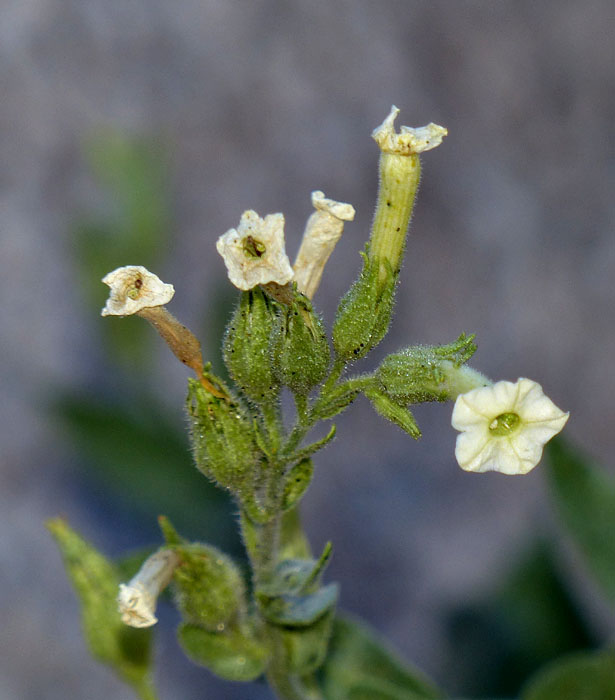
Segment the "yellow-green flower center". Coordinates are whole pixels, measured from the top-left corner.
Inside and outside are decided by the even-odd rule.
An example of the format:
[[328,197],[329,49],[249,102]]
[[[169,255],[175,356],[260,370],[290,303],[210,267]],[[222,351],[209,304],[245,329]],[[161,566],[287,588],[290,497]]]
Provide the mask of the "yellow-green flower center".
[[260,258],[266,251],[266,246],[260,241],[254,238],[250,234],[243,239],[243,248],[244,252],[247,256],[252,257]]
[[139,298],[141,291],[142,286],[143,288],[143,281],[141,277],[137,277],[128,291],[127,295],[130,299],[135,300]]
[[490,424],[489,429],[490,433],[495,436],[506,436],[512,434],[518,427],[521,421],[519,415],[511,412],[499,414]]

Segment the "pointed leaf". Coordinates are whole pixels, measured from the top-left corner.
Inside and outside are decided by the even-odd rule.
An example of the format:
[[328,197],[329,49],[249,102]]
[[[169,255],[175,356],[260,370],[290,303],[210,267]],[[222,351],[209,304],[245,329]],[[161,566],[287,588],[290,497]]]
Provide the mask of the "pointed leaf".
[[126,682],[134,687],[144,699],[155,699],[151,678],[151,630],[134,629],[121,622],[117,604],[119,577],[112,563],[85,541],[59,517],[48,522],[47,526],[59,547],[67,573],[80,600],[84,634],[92,655],[101,662],[110,666]]
[[590,461],[587,457],[561,438],[556,438],[547,447],[550,467],[549,472],[551,488],[560,517],[577,544],[596,580],[611,599],[615,599],[615,539],[612,535],[615,530],[615,479]]
[[615,654],[612,650],[608,652],[579,654],[557,661],[538,673],[529,683],[521,694],[521,700],[615,700]]
[[347,618],[338,616],[335,621],[333,634],[329,647],[329,653],[320,673],[322,687],[327,700],[367,699],[374,700],[411,700],[436,699],[444,697],[420,672],[399,660],[394,653],[387,649],[367,627]]

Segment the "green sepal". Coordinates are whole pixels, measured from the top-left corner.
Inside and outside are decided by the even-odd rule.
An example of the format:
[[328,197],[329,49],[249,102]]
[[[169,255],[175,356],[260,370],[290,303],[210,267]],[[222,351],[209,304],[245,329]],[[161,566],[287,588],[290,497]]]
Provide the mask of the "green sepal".
[[155,698],[151,676],[151,651],[152,629],[133,629],[122,622],[118,611],[117,598],[120,578],[113,564],[77,533],[60,517],[47,521],[47,526],[59,547],[68,576],[75,589],[81,605],[81,615],[84,635],[91,653],[97,660],[109,666],[127,683],[133,686],[143,699],[151,700]]
[[212,632],[197,626],[188,624],[181,624],[178,629],[178,640],[188,657],[195,663],[206,667],[221,678],[232,681],[252,681],[259,677],[265,670],[269,655],[267,647],[254,637],[248,629],[230,629],[219,632]]
[[316,452],[325,447],[330,442],[333,440],[336,434],[336,426],[332,425],[328,433],[323,438],[295,451],[290,458],[290,461],[296,461],[306,459]]
[[357,397],[361,391],[361,388],[356,387],[350,382],[343,382],[335,387],[317,400],[312,410],[313,416],[320,420],[327,420],[332,418],[340,413],[348,407]]
[[270,598],[257,592],[261,612],[264,618],[273,624],[291,627],[307,627],[313,624],[327,612],[334,608],[339,594],[339,587],[335,582],[307,595],[283,595]]
[[280,562],[277,566],[270,580],[266,583],[259,585],[257,593],[272,598],[282,595],[299,595],[312,592],[317,587],[319,580],[329,561],[332,553],[332,545],[329,541],[325,546],[321,555],[318,560],[308,559],[287,559]]
[[253,401],[261,403],[277,396],[279,385],[275,370],[277,362],[273,349],[278,325],[278,305],[258,287],[242,293],[238,304],[226,329],[223,341],[223,358],[230,375],[244,394]]
[[229,557],[213,546],[197,543],[177,542],[178,536],[167,519],[162,530],[167,542],[180,557],[180,565],[175,569],[172,581],[175,603],[184,621],[201,626],[212,631],[219,631],[229,625],[238,623],[244,615],[247,607],[244,582],[240,570]]
[[[396,284],[398,275],[394,272],[387,260],[370,259],[366,253],[362,253],[364,264],[361,274],[340,302],[333,328],[333,344],[337,356],[347,362],[353,361],[363,357],[380,342],[385,335],[390,324]],[[380,279],[381,275],[381,264],[384,269],[384,279]]]
[[409,409],[396,403],[385,394],[376,390],[371,390],[366,393],[375,411],[380,415],[397,425],[414,439],[419,439],[421,436],[421,432],[412,414]]
[[325,660],[332,631],[334,617],[334,613],[331,609],[313,624],[307,627],[284,628],[279,631],[282,640],[284,652],[284,666],[291,674],[304,675],[315,672]]
[[306,395],[325,378],[330,362],[330,349],[321,319],[314,313],[310,300],[295,291],[293,305],[286,308],[281,316],[274,351],[277,361],[276,368],[280,382],[297,394]]
[[206,390],[198,381],[191,379],[189,385],[187,408],[190,425],[190,434],[194,458],[198,469],[221,486],[228,488],[237,495],[250,488],[253,476],[260,459],[260,454],[255,441],[253,425],[239,403],[227,398],[218,398]]
[[462,333],[455,342],[441,346],[413,346],[387,356],[378,369],[375,376],[383,392],[399,404],[406,405],[429,401],[445,401],[472,387],[462,387],[464,377],[456,371],[469,360],[476,350],[474,340],[475,336]]
[[309,458],[304,458],[292,467],[286,477],[286,482],[283,495],[282,503],[282,507],[285,511],[294,507],[303,496],[311,481],[314,469],[312,460]]
[[167,545],[171,546],[176,545],[181,545],[187,543],[186,539],[180,536],[168,517],[161,514],[158,518],[158,523],[165,541]]

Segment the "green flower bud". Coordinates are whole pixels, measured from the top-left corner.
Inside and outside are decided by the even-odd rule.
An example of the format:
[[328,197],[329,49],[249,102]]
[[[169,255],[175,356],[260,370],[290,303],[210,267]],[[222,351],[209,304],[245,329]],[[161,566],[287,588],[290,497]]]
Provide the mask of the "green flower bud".
[[272,352],[272,343],[277,325],[276,303],[264,293],[261,288],[257,287],[241,294],[240,300],[227,327],[223,343],[223,354],[225,363],[230,375],[241,390],[247,397],[258,403],[274,398],[280,388],[274,370],[274,356]]
[[269,654],[267,647],[254,637],[250,629],[245,627],[240,629],[230,629],[220,632],[211,632],[195,625],[181,624],[178,630],[178,638],[182,647],[190,659],[196,663],[204,666],[223,679],[234,681],[251,681],[259,677],[265,670]]
[[287,386],[295,393],[307,395],[310,390],[324,379],[330,362],[330,350],[322,322],[314,312],[308,299],[296,293],[292,306],[286,308],[281,320],[274,352],[277,358],[277,372],[281,383]]
[[187,401],[187,409],[190,425],[190,435],[196,467],[209,478],[237,494],[251,487],[251,481],[260,459],[260,454],[255,443],[252,424],[238,404],[212,395],[195,380],[189,380],[189,389]]
[[380,262],[371,260],[366,254],[362,254],[364,258],[364,266],[361,274],[341,301],[338,310],[333,329],[333,345],[338,356],[347,362],[362,358],[380,342],[387,332],[390,323],[397,277],[388,266],[386,276],[383,282],[379,283]]
[[414,346],[388,356],[377,370],[376,377],[382,391],[395,402],[401,405],[414,404],[429,401],[446,401],[479,386],[484,386],[490,383],[483,375],[463,364],[475,353],[474,336],[462,334],[457,340],[450,344],[442,346]]
[[246,607],[244,583],[240,571],[230,558],[212,546],[198,543],[177,545],[173,549],[181,560],[173,575],[174,592],[176,604],[186,622],[197,625],[211,631],[223,631],[229,624],[233,624],[245,614]]

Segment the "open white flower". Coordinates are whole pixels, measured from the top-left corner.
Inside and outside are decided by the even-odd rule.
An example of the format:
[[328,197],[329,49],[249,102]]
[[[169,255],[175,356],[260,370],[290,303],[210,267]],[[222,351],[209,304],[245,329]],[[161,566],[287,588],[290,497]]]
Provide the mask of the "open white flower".
[[155,615],[156,606],[158,597],[171,580],[173,573],[179,562],[179,556],[169,548],[157,552],[146,559],[139,571],[127,584],[120,584],[117,602],[122,622],[127,625],[138,628],[145,628],[153,625],[158,621]]
[[284,231],[284,216],[280,213],[267,215],[263,220],[254,210],[247,210],[242,215],[238,228],[229,230],[218,239],[216,246],[226,265],[230,281],[240,289],[246,291],[258,285],[273,282],[283,286],[293,278],[293,270],[285,252]]
[[124,316],[135,314],[145,308],[161,306],[169,302],[174,296],[174,285],[164,283],[155,275],[142,266],[125,266],[116,269],[105,276],[101,281],[110,287],[110,296],[101,312],[103,316],[111,315]]
[[324,268],[335,246],[342,234],[345,221],[353,221],[356,212],[352,205],[326,198],[322,191],[314,191],[311,196],[312,204],[316,211],[308,219],[300,248],[294,266],[294,276],[298,290],[311,299],[319,285]]
[[457,438],[455,456],[462,469],[475,472],[496,471],[506,474],[525,474],[538,464],[542,456],[544,444],[561,431],[570,415],[562,411],[544,394],[540,385],[530,379],[520,378],[516,383],[501,381],[491,386],[478,388],[458,396],[452,413],[452,427],[462,432]]

